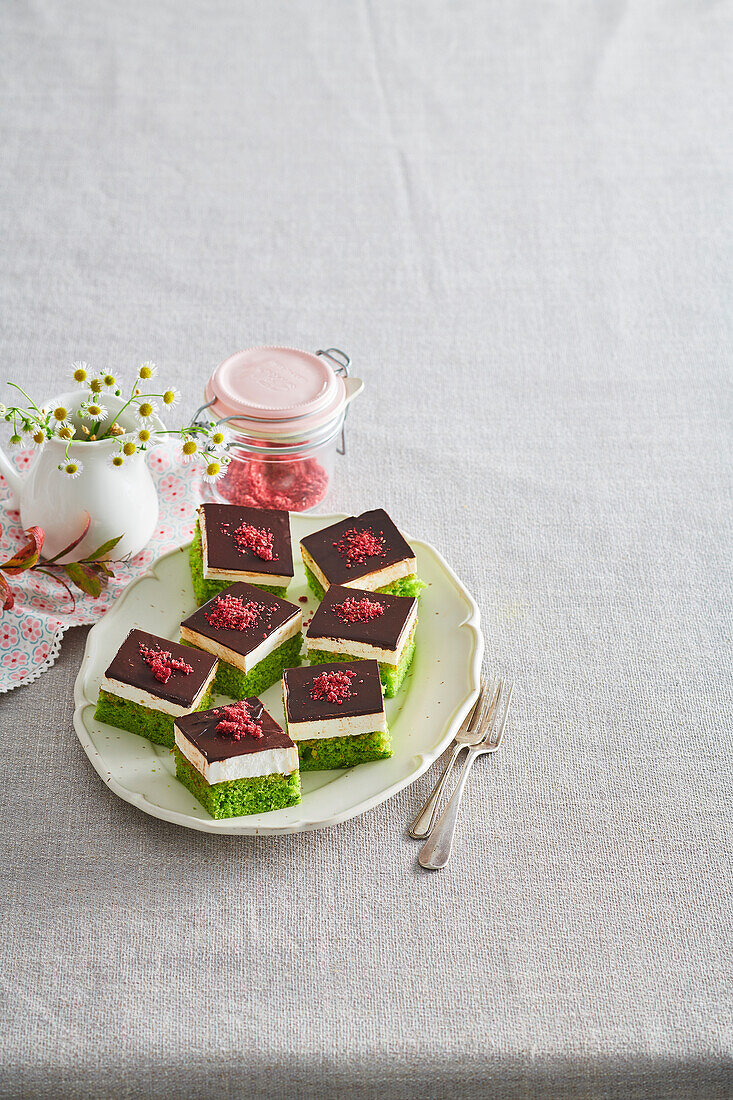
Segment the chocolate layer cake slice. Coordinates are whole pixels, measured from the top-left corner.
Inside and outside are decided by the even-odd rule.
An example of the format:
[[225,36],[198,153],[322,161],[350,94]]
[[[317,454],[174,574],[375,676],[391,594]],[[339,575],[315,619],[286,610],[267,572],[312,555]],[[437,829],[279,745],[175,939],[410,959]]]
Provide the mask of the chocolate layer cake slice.
[[417,598],[370,592],[338,585],[331,585],[314,614],[306,633],[307,656],[311,664],[340,660],[373,659],[378,661],[384,695],[390,699],[398,692],[414,656],[418,605]]
[[417,564],[415,554],[384,509],[376,509],[341,521],[304,537],[300,543],[308,584],[320,599],[332,584],[399,595],[416,597],[425,586],[416,575]]
[[197,798],[212,817],[217,819],[264,812],[297,804],[300,800],[298,753],[292,740],[267,711],[259,699],[251,697],[241,701],[179,718],[175,722],[176,776]]
[[323,664],[302,668],[287,668],[282,676],[285,712],[289,733],[298,746],[301,770],[324,770],[346,767],[391,756],[392,752],[384,707],[378,664],[373,659],[354,662]]
[[214,655],[184,646],[136,628],[131,630],[108,667],[101,681],[95,716],[99,720],[169,747],[174,745],[173,723],[176,717],[211,706],[211,693],[218,662]]
[[209,600],[229,585],[239,581],[253,584],[283,598],[293,575],[293,563],[289,512],[282,510],[271,510],[209,503],[199,506],[195,531],[189,554],[192,583],[199,604]]
[[210,653],[220,660],[214,684],[215,690],[237,699],[260,694],[280,678],[284,668],[300,664],[300,652],[302,644],[302,610],[289,602],[250,584],[238,583],[229,586],[181,623],[181,641]]

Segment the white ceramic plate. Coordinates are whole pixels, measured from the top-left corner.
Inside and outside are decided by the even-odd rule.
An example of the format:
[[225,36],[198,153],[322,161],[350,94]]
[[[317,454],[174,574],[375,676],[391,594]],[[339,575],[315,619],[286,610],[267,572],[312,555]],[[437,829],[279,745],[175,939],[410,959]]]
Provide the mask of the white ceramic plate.
[[[314,829],[341,822],[378,805],[421,775],[446,747],[459,728],[478,694],[483,648],[477,605],[437,551],[430,545],[406,536],[417,553],[419,576],[429,584],[421,597],[416,652],[412,667],[398,696],[386,704],[394,755],[388,760],[371,762],[348,770],[302,773],[302,802],[297,806],[268,813],[214,821],[175,776],[175,765],[171,751],[137,736],[96,721],[93,717],[100,679],[126,634],[134,626],[176,641],[179,623],[196,608],[189,575],[187,545],[160,557],[143,576],[132,582],[88,635],[84,658],[76,681],[74,724],[81,744],[104,782],[120,797],[150,815],[198,830],[228,834],[278,834]],[[306,585],[297,541],[304,535],[347,517],[341,515],[307,516],[295,514],[291,516],[296,576],[288,591],[291,600],[308,595],[307,620],[317,604]],[[278,683],[263,694],[263,702],[276,719],[282,721],[282,691]]]

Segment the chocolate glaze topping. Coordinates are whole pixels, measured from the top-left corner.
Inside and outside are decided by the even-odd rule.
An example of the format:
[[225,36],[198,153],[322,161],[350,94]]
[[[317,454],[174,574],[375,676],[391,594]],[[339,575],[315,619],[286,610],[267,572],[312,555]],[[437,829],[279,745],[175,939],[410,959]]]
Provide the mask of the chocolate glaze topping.
[[[381,714],[384,708],[378,663],[374,660],[358,660],[360,661],[325,663],[285,670],[283,676],[286,689],[287,722],[316,721],[322,719],[352,717],[368,714]],[[340,703],[333,702],[323,699],[313,699],[311,694],[315,679],[324,672],[352,670],[355,674],[350,683],[351,694]]]
[[[289,512],[282,510],[274,510],[218,504],[203,504],[199,511],[199,522],[205,525],[206,535],[208,567],[233,572],[239,571],[293,577],[293,564]],[[238,547],[234,534],[242,524],[271,531],[273,535],[273,560],[265,560],[252,550]]]
[[[105,674],[110,678],[147,692],[159,698],[181,706],[191,706],[216,663],[216,659],[211,655],[190,647],[182,645],[137,629],[132,629],[107,669]],[[156,678],[153,670],[140,653],[140,643],[151,649],[158,647],[171,653],[174,658],[181,659],[194,669],[193,673],[186,675],[174,673],[165,684]]]
[[175,724],[186,739],[194,745],[209,763],[277,748],[295,747],[293,741],[271,716],[257,697],[248,697],[246,701],[253,719],[262,727],[263,736],[258,738],[247,735],[237,740],[215,729],[223,717],[223,706],[206,711],[199,711],[176,719]]
[[209,621],[209,617],[216,603],[218,597],[213,598],[182,622],[182,626],[205,638],[209,638],[239,654],[244,655],[257,647],[268,636],[300,612],[300,608],[283,599],[245,582],[238,582],[227,587],[220,595],[230,595],[238,597],[245,603],[252,601],[264,608],[263,613],[248,627],[242,630],[213,627]]
[[[312,643],[320,639],[335,639],[370,644],[383,649],[394,650],[414,606],[418,603],[415,598],[363,591],[355,588],[332,585],[327,591],[323,600],[314,614],[307,632]],[[381,606],[384,613],[366,621],[345,622],[333,609],[350,599],[360,600],[365,597]]]
[[[354,581],[407,559],[413,559],[415,554],[384,509],[376,509],[342,521],[306,536],[300,541],[331,584],[342,584],[347,581]],[[368,557],[363,561],[347,560],[339,543],[345,533],[354,529],[361,531],[371,530],[376,536],[380,536],[384,552]]]

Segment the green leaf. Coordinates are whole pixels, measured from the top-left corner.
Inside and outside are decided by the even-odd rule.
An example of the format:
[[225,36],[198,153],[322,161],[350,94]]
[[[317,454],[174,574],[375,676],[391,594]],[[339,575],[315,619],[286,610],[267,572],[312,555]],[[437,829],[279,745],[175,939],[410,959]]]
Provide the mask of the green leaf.
[[101,583],[99,577],[87,566],[79,562],[76,562],[67,564],[62,567],[69,578],[77,587],[87,594],[95,598],[99,596],[101,592]]
[[26,530],[29,541],[9,560],[0,566],[8,575],[17,575],[33,567],[38,563],[45,536],[43,529],[37,525]]
[[123,536],[121,535],[108,540],[104,543],[95,551],[87,556],[84,560],[84,562],[88,563],[96,561],[100,558],[107,554],[119,543]]

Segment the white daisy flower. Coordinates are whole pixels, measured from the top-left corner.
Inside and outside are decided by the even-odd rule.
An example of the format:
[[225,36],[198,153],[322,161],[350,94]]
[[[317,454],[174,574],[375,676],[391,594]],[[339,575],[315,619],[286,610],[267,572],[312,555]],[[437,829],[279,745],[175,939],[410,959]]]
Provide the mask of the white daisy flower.
[[46,441],[46,436],[45,431],[37,427],[36,430],[32,433],[30,441],[34,448],[40,450]]
[[172,409],[180,401],[181,393],[179,389],[174,386],[164,392],[162,398],[164,404],[167,408]]
[[96,421],[105,420],[109,414],[107,407],[102,404],[95,398],[91,398],[81,403],[80,414],[83,418]]
[[233,440],[233,437],[230,429],[226,425],[222,424],[213,426],[208,438],[210,447],[211,445],[219,452],[227,451]]
[[75,381],[80,383],[86,381],[90,369],[88,364],[84,361],[75,361],[72,366],[73,377]]
[[224,473],[224,467],[217,459],[212,459],[207,464],[203,475],[203,480],[210,484],[215,482]]
[[67,461],[58,465],[58,470],[67,476],[72,479],[77,479],[83,470],[83,464],[81,461],[67,460]]
[[107,465],[113,469],[119,469],[125,465],[125,460],[124,455],[120,452],[112,452],[107,459]]
[[158,414],[158,408],[157,403],[145,400],[136,405],[136,415],[138,423],[141,427],[149,427]]
[[153,378],[157,372],[157,368],[155,363],[151,361],[146,361],[140,365],[138,372],[138,377],[143,380],[147,381]]
[[181,449],[180,458],[183,463],[187,464],[195,460],[200,452],[197,442],[193,439],[189,437],[188,438],[184,438]]

